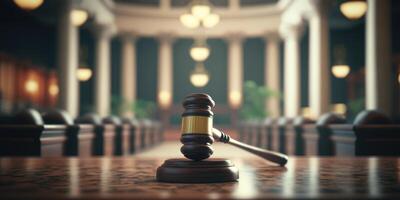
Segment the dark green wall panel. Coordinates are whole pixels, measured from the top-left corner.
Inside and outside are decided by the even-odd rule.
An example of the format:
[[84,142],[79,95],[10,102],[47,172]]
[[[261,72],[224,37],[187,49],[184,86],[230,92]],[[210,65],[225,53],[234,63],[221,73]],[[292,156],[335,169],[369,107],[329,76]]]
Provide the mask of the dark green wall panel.
[[110,77],[111,75],[111,94],[114,96],[120,96],[121,94],[121,66],[121,58],[122,54],[121,49],[121,40],[118,38],[114,38],[111,43],[111,68],[112,66]]
[[244,80],[246,81],[250,80],[254,81],[259,85],[264,85],[264,66],[265,58],[264,60],[265,50],[265,42],[260,38],[247,38],[243,44],[243,58]]
[[[342,29],[330,30],[330,68],[335,63],[333,54],[335,45],[344,45],[346,52],[346,63],[351,67],[351,72],[349,73],[354,73],[365,67],[365,24],[360,24],[355,27],[351,29]],[[346,103],[348,99],[347,98],[347,92],[348,84],[346,79],[338,79],[333,76],[330,70],[331,92],[332,90],[331,99],[332,103]],[[359,88],[358,90],[363,91],[363,88]]]
[[94,68],[95,62],[94,58],[95,50],[95,41],[91,33],[86,29],[81,29],[79,34],[80,36],[80,49],[86,49],[88,54],[86,60],[84,58],[80,58],[80,63],[86,63],[89,68],[94,72],[91,78],[87,81],[83,82],[80,82],[80,114],[82,114],[95,111],[94,110],[94,73],[95,73]]
[[301,76],[300,81],[301,87],[300,85],[301,93],[301,107],[308,107],[309,105],[309,54],[309,36],[308,29],[307,27],[304,33],[303,37],[301,38],[300,49],[300,54],[301,58],[300,63],[301,63],[300,70]]
[[137,70],[137,98],[143,100],[151,101],[156,102],[157,86],[157,75],[158,53],[158,41],[153,38],[141,38],[136,42]]

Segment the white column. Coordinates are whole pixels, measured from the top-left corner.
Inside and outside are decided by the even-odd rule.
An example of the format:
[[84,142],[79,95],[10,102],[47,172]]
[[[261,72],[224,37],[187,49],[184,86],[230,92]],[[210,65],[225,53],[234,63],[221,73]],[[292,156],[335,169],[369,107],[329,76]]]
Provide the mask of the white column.
[[[135,38],[130,35],[123,35],[122,38],[122,52],[121,61],[122,65],[121,76],[122,74],[121,83],[121,88],[123,99],[129,103],[135,102],[136,98],[136,82],[137,78],[136,69],[136,57]],[[124,114],[124,115],[128,117],[132,117],[133,115],[132,110],[126,110]]]
[[[266,52],[265,59],[265,65],[264,69],[265,73],[264,78],[265,76],[265,83],[268,88],[273,91],[280,93],[280,69],[279,52],[280,54],[279,47],[279,35],[267,35],[265,54]],[[280,110],[279,97],[273,97],[269,99],[268,98],[266,106],[268,113],[269,111],[270,117],[276,118],[280,116]]]
[[238,11],[240,8],[240,0],[229,0],[229,9],[233,11]]
[[390,0],[368,0],[368,9],[366,19],[366,109],[377,109],[387,114],[392,114],[392,93],[393,93],[391,73],[391,64],[390,59],[391,55],[390,34]]
[[171,106],[172,102],[173,86],[173,60],[172,56],[173,56],[172,52],[173,44],[173,38],[169,35],[162,35],[159,39],[159,50],[158,54],[159,58],[158,63],[158,102],[159,106],[163,109],[167,109]]
[[160,0],[160,6],[161,10],[166,11],[170,9],[171,5],[171,0]]
[[310,15],[309,22],[309,45],[310,49],[309,52],[309,101],[311,116],[316,119],[323,114],[329,111],[330,103],[330,84],[329,61],[329,37],[328,10],[325,1],[314,1],[314,12]]
[[97,113],[102,117],[104,117],[108,115],[110,111],[111,83],[110,78],[111,80],[111,63],[110,40],[112,35],[112,31],[110,26],[97,25],[94,29],[96,33],[95,66],[95,109]]
[[76,117],[79,113],[79,84],[76,73],[78,68],[79,48],[79,39],[78,28],[72,24],[70,15],[72,7],[71,2],[65,1],[61,7],[60,5],[60,17],[58,25],[58,59],[59,71],[58,78],[59,76],[60,100],[60,107],[68,112],[72,117]]
[[295,117],[300,115],[301,100],[300,85],[300,54],[299,45],[300,33],[301,31],[299,26],[289,26],[287,31],[284,35],[284,97],[284,111],[285,117]]
[[235,109],[239,107],[242,103],[243,89],[243,58],[242,37],[239,35],[230,35],[228,41],[229,42],[228,49],[228,98],[230,106]]

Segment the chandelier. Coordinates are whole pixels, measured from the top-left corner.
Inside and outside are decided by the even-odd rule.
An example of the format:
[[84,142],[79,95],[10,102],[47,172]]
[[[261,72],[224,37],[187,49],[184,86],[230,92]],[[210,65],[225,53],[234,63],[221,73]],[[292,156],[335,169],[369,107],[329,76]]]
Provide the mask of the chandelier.
[[347,18],[351,20],[356,20],[362,17],[363,17],[367,10],[367,2],[364,0],[348,0],[340,4],[340,10],[346,18]]
[[197,63],[194,70],[192,72],[190,76],[190,80],[192,84],[196,87],[202,87],[206,86],[209,81],[209,75],[206,69],[205,68],[203,63]]
[[205,41],[206,40],[201,39],[197,39],[194,43],[190,49],[190,52],[189,52],[192,59],[198,62],[202,62],[206,60],[209,56],[210,54],[210,50]]
[[346,51],[344,46],[343,45],[339,45],[334,48],[334,65],[333,65],[331,70],[333,75],[337,78],[344,78],[350,73],[350,69],[349,65],[347,65],[345,61],[346,59]]
[[212,5],[206,0],[195,0],[190,4],[189,8],[190,7],[187,13],[181,15],[180,18],[181,23],[186,27],[192,29],[198,28],[200,27],[211,28],[215,26],[219,23],[220,19],[219,15],[214,13],[211,13],[212,9]]
[[29,10],[28,11],[37,9],[39,7],[42,5],[44,0],[14,0],[14,3],[19,7],[25,10]]

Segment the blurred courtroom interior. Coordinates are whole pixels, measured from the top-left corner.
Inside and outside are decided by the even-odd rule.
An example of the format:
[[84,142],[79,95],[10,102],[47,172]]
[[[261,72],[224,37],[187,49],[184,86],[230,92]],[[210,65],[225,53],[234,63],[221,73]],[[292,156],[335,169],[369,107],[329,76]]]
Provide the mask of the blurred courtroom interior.
[[[0,0],[0,157],[57,157],[74,156],[81,157],[134,156],[149,158],[179,156],[181,129],[182,102],[187,95],[194,93],[207,93],[215,100],[213,126],[220,128],[237,140],[251,145],[305,159],[322,156],[347,157],[356,159],[360,156],[400,156],[400,1],[394,0]],[[230,157],[222,144],[216,147],[215,154]],[[242,158],[250,156],[239,150],[235,156]]]

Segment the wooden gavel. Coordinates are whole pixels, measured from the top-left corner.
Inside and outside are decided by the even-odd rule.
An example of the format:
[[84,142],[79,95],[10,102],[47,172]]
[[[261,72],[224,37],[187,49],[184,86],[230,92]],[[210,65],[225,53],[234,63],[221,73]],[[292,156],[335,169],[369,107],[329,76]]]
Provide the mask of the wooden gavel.
[[215,105],[215,103],[209,95],[205,94],[191,94],[185,98],[183,105],[185,109],[184,113],[182,115],[182,130],[181,141],[183,144],[181,151],[185,157],[197,161],[209,158],[213,153],[212,144],[215,140],[233,145],[263,158],[267,160],[278,164],[282,166],[286,164],[288,159],[286,155],[276,152],[266,150],[242,143],[233,139],[228,135],[217,129],[213,128],[213,113],[211,110]]

